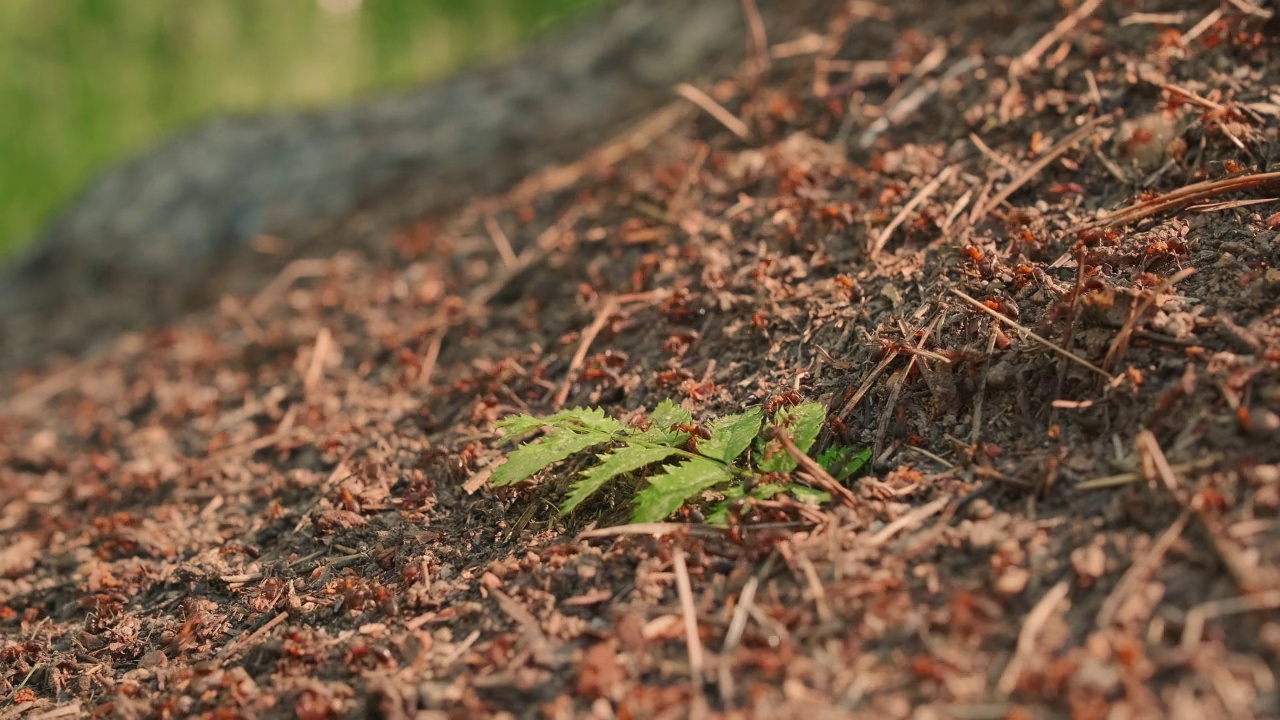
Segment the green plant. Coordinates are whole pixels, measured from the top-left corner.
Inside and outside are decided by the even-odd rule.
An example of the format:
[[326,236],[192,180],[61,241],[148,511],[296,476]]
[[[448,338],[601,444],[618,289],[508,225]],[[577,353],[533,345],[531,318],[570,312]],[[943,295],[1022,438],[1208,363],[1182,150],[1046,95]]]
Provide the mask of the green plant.
[[[811,502],[826,502],[828,494],[789,479],[798,462],[776,440],[776,430],[786,431],[801,452],[807,452],[815,443],[826,417],[826,408],[818,403],[804,403],[780,410],[766,421],[760,408],[712,420],[704,427],[692,424],[692,414],[671,401],[663,401],[652,412],[646,429],[628,428],[599,409],[575,408],[541,418],[528,415],[515,415],[497,423],[512,438],[545,428],[549,431],[539,440],[522,444],[492,473],[491,482],[498,486],[510,486],[576,454],[602,446],[606,449],[595,457],[599,462],[579,474],[559,511],[567,515],[613,479],[677,458],[677,463],[663,465],[646,475],[647,485],[636,494],[632,522],[661,521],[707,490],[719,490],[724,496],[707,517],[710,522],[726,522],[729,503],[749,495],[763,499],[785,491]],[[839,480],[847,480],[867,461],[869,453],[837,445],[818,456],[817,461]]]

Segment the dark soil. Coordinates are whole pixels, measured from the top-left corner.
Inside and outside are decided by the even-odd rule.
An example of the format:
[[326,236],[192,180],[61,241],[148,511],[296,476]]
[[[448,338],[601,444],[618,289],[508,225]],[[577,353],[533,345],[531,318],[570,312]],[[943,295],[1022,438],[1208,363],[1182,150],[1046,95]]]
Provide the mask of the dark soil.
[[[745,141],[709,113],[674,110],[569,170],[535,177],[508,196],[480,201],[454,217],[425,219],[385,238],[404,260],[390,269],[347,254],[296,265],[265,291],[159,331],[124,336],[100,358],[25,374],[0,409],[0,717],[689,717],[1275,717],[1280,706],[1280,221],[1268,175],[1278,153],[1280,61],[1264,20],[1235,3],[931,3],[852,4],[816,36],[775,46],[771,74],[758,85],[746,74],[706,90],[751,132]],[[558,519],[567,472],[499,492],[482,481],[509,448],[493,422],[513,412],[551,412],[561,400],[633,419],[672,396],[705,419],[760,404],[817,399],[833,409],[823,443],[873,448],[875,464],[853,487],[857,502],[816,509],[784,496],[746,506],[728,531],[690,521],[601,532],[627,517],[624,488]],[[1208,185],[1167,206],[1154,200],[1202,182],[1231,178],[1236,185]]]

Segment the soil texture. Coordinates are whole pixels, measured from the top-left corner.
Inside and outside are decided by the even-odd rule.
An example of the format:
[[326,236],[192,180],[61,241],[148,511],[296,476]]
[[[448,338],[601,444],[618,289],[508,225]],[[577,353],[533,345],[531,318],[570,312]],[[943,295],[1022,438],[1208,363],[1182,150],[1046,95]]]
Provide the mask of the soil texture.
[[[293,263],[267,288],[153,332],[125,335],[92,360],[24,372],[0,410],[0,717],[543,717],[1276,718],[1280,698],[1280,222],[1276,178],[1280,67],[1266,9],[1233,2],[937,2],[845,3],[805,34],[770,37],[735,77],[697,89],[577,164],[536,175],[508,194],[403,226],[383,240],[399,259],[388,266],[347,254]],[[624,526],[637,477],[561,519],[556,509],[575,468],[499,491],[484,481],[512,446],[493,426],[503,416],[589,404],[631,422],[671,397],[702,418],[811,399],[831,408],[821,444],[871,448],[874,459],[846,499],[819,508],[786,495],[743,504],[728,529],[699,524],[695,508],[660,525]]]

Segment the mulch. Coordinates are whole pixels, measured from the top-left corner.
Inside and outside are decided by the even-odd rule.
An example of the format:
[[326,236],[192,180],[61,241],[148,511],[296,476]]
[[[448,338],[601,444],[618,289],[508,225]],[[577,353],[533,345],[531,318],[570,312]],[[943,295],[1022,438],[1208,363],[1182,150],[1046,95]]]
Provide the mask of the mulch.
[[[0,717],[902,717],[931,718],[1276,717],[1280,706],[1280,216],[1271,175],[1280,127],[1280,67],[1265,17],[1249,3],[916,2],[847,4],[811,35],[777,39],[737,77],[693,90],[610,148],[448,217],[426,218],[387,237],[403,261],[386,267],[352,254],[299,262],[254,298],[227,298],[216,310],[149,333],[127,335],[92,360],[25,372],[0,405]],[[627,527],[627,485],[559,518],[568,470],[499,491],[483,481],[511,446],[493,426],[503,416],[588,404],[634,421],[668,397],[705,419],[751,407],[815,399],[832,409],[821,443],[871,448],[874,460],[848,501],[818,508],[786,496],[744,504],[728,529],[708,527],[692,511],[660,525]]]

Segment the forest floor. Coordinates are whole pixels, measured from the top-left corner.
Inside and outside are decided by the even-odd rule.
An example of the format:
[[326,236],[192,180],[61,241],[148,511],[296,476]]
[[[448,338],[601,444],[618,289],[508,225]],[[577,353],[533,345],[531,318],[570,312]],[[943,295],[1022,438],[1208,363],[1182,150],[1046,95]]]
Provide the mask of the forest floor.
[[[853,3],[804,38],[777,38],[734,79],[694,92],[590,157],[446,217],[425,219],[390,235],[404,262],[381,268],[350,254],[296,263],[264,291],[162,330],[125,336],[90,361],[26,372],[0,404],[0,717],[591,717],[1242,718],[1280,715],[1280,217],[1271,174],[1280,126],[1280,64],[1262,12],[1244,0],[1222,3]],[[497,490],[485,481],[512,446],[493,425],[508,414],[590,405],[632,422],[671,397],[702,419],[802,399],[831,408],[821,444],[871,448],[873,461],[844,501],[817,507],[786,495],[746,503],[726,530],[699,523],[693,510],[660,525],[625,526],[630,484],[558,517],[570,471]]]

